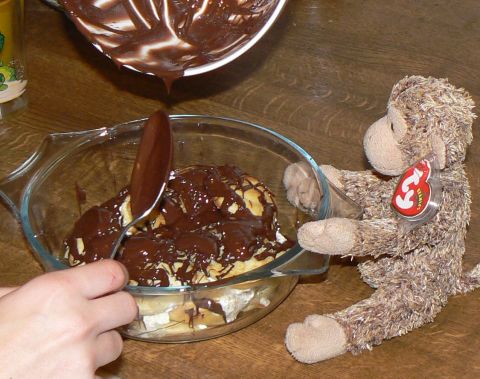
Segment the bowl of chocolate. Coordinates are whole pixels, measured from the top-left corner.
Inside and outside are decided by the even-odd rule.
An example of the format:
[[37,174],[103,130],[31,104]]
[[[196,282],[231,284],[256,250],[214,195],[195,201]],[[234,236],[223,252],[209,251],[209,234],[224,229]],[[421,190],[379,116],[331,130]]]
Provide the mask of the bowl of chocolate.
[[108,1],[88,0],[46,0],[50,3],[59,4],[81,33],[101,52],[112,59],[116,65],[163,78],[167,85],[179,77],[197,75],[216,69],[234,60],[250,49],[265,35],[281,14],[287,0],[231,0],[213,1],[209,0],[189,1],[170,1],[136,0],[128,1],[112,0]]
[[[145,221],[129,229],[116,258],[128,268],[130,280],[125,289],[134,295],[139,307],[139,319],[121,329],[121,333],[130,338],[159,342],[185,342],[213,338],[233,332],[262,318],[286,298],[296,284],[300,275],[324,273],[328,267],[328,257],[303,250],[296,242],[297,228],[307,221],[330,217],[336,201],[332,188],[311,156],[295,143],[276,132],[255,124],[222,117],[187,115],[169,116],[173,139],[173,162],[168,183],[158,206]],[[81,132],[50,134],[37,151],[18,169],[0,181],[0,196],[20,222],[25,236],[35,255],[47,271],[62,269],[109,257],[112,244],[119,232],[131,219],[129,201],[129,180],[146,120],[136,120],[119,125]],[[323,194],[322,201],[313,209],[300,209],[289,202],[282,181],[284,171],[290,164],[300,162],[316,177],[316,190]]]

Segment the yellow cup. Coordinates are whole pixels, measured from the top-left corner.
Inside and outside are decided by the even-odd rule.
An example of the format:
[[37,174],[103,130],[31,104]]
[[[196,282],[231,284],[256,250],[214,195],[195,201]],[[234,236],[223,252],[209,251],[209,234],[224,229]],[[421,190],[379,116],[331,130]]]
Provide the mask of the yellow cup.
[[5,117],[8,114],[26,105],[26,100],[24,95],[27,82],[25,73],[23,37],[24,9],[24,0],[0,0],[0,119]]

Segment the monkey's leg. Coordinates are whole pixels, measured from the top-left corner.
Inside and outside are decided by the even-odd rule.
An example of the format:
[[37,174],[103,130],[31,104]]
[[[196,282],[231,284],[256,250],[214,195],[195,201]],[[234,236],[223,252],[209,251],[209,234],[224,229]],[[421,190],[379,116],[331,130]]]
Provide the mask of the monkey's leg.
[[447,295],[429,281],[419,271],[418,276],[411,272],[407,278],[380,286],[371,297],[357,303],[346,309],[330,315],[312,315],[307,317],[303,323],[292,324],[288,327],[286,337],[286,347],[297,360],[307,363],[312,363],[331,358],[346,352],[358,353],[364,349],[369,349],[387,339],[404,334],[411,330],[431,321],[447,300]]

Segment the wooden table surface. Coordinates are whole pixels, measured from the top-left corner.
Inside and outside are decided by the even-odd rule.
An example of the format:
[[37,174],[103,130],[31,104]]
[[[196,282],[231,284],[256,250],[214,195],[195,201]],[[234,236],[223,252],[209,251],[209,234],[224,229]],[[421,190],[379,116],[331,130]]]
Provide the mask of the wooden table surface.
[[[366,164],[362,149],[362,136],[368,126],[383,114],[392,85],[405,75],[414,74],[448,77],[453,84],[467,88],[480,105],[480,8],[476,0],[441,1],[309,0],[291,0],[276,24],[257,46],[228,66],[203,76],[178,80],[169,96],[159,80],[117,68],[84,40],[64,15],[37,0],[28,0],[26,8],[26,38],[28,65],[28,109],[0,126],[0,176],[6,175],[26,159],[47,133],[83,130],[111,125],[146,116],[159,108],[166,108],[171,113],[189,113],[228,116],[259,123],[293,139],[313,155],[319,163],[329,163],[341,168],[364,170]],[[358,356],[348,354],[319,364],[306,365],[296,362],[286,351],[283,341],[286,327],[312,313],[334,312],[368,296],[372,290],[361,281],[354,265],[348,261],[334,260],[326,280],[318,283],[302,282],[274,312],[255,324],[229,336],[192,344],[151,344],[127,340],[122,357],[105,369],[122,378],[267,378],[340,377],[369,378],[480,377],[480,291],[453,298],[433,322],[400,338],[396,338]],[[20,285],[43,270],[33,257],[17,224],[6,210],[0,207],[0,285]],[[474,141],[468,153],[467,169],[473,193],[472,218],[468,235],[465,268],[480,261],[480,138],[477,120],[474,126]]]

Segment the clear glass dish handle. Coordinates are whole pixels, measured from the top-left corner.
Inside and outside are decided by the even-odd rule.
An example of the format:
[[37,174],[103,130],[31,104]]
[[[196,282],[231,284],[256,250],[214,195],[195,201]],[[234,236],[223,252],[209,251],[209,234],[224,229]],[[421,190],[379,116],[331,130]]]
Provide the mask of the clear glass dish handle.
[[[305,250],[298,254],[292,259],[278,266],[272,270],[272,276],[299,275],[316,275],[324,273],[328,269],[329,256]],[[327,210],[325,218],[340,217],[354,219],[360,219],[363,214],[363,209],[343,192],[334,185],[325,176],[328,186],[328,194],[321,200],[328,203]]]
[[346,194],[327,179],[326,178],[329,189],[329,199],[325,199],[329,202],[328,210],[329,209],[325,218],[331,218],[336,217],[354,219],[359,219],[363,216],[364,209],[350,198]]
[[11,173],[0,179],[0,203],[4,203],[12,212],[15,218],[20,221],[20,214],[23,194],[26,187],[31,178],[38,173],[41,168],[47,162],[53,162],[61,157],[64,150],[73,143],[80,144],[90,142],[93,138],[97,139],[105,135],[105,139],[111,138],[111,132],[106,128],[98,129],[78,132],[58,133],[49,134],[42,142],[38,148],[27,160]]

